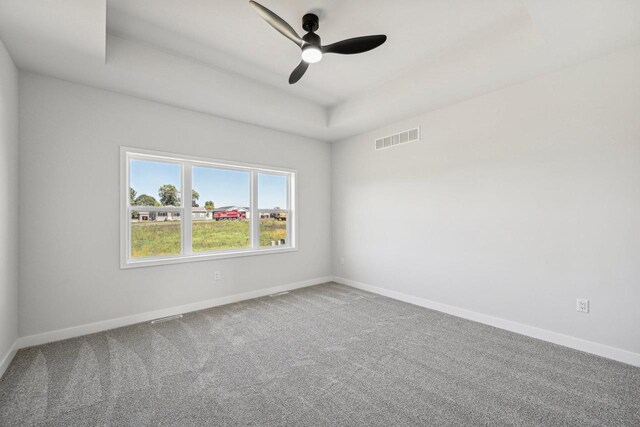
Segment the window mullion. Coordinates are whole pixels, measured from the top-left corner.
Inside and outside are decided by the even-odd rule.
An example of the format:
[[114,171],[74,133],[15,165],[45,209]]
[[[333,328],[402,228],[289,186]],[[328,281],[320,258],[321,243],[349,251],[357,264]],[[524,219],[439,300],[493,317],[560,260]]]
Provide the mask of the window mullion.
[[296,225],[298,220],[295,209],[296,203],[296,189],[297,181],[296,183],[297,176],[290,173],[287,177],[287,207],[288,211],[287,226],[287,246],[295,247],[295,243],[297,240],[296,231]]
[[192,255],[192,165],[189,163],[183,163],[183,181],[182,204],[183,209],[182,214],[182,241],[183,245],[182,250],[183,255]]
[[250,204],[250,208],[251,236],[251,249],[258,249],[260,246],[260,222],[258,208],[258,174],[254,169],[251,173],[251,184],[250,195],[251,199]]
[[287,191],[286,195],[287,197],[286,204],[287,212],[286,231],[287,243],[286,241],[287,246],[292,246],[293,239],[292,226],[293,221],[292,202],[292,198],[291,189],[292,191],[291,175],[289,174],[286,181],[287,183]]
[[[124,152],[124,163],[125,161],[124,170],[125,186],[123,195],[124,199],[122,202],[125,207],[124,237],[125,239],[125,254],[121,254],[121,260],[123,256],[125,262],[129,262],[131,258],[131,244],[132,240],[131,235],[131,217],[132,213],[131,208],[130,197],[130,158],[128,154]],[[121,148],[121,156],[123,152]]]

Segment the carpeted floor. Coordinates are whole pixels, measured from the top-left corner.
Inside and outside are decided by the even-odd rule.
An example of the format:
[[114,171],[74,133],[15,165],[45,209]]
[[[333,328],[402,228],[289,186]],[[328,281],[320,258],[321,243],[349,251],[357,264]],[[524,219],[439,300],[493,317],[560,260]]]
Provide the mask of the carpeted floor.
[[640,426],[640,369],[332,283],[187,314],[182,319],[153,325],[146,323],[19,351],[0,383],[0,422],[1,426],[27,425],[180,425],[369,425],[392,426],[415,425],[630,425]]

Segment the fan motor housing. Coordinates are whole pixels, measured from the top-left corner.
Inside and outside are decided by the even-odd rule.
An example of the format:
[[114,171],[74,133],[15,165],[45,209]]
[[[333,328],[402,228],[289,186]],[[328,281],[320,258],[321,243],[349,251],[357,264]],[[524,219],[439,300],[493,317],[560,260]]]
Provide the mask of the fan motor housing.
[[308,13],[303,16],[302,21],[302,26],[305,31],[309,32],[313,32],[318,30],[319,26],[319,20],[318,16],[312,13]]
[[303,36],[302,39],[306,42],[312,44],[316,46],[321,46],[321,37],[316,34],[312,32],[309,32]]

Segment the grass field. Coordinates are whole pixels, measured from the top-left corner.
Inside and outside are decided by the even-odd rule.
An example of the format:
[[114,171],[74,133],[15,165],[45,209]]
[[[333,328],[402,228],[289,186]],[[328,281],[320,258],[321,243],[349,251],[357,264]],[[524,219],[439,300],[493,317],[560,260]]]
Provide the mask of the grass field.
[[[131,255],[135,258],[153,256],[172,255],[181,253],[180,221],[168,222],[150,222],[132,222],[131,227]],[[194,252],[200,252],[227,249],[244,248],[248,247],[250,236],[250,223],[246,221],[194,221],[192,228],[192,243]],[[286,239],[286,222],[272,219],[260,219],[260,246],[271,246],[271,240]]]

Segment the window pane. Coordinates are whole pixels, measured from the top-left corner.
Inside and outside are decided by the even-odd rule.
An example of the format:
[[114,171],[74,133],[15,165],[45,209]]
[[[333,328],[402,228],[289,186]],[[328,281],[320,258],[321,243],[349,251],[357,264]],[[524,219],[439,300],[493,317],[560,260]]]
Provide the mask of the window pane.
[[260,214],[260,246],[277,246],[288,245],[289,243],[287,239],[287,211],[280,211],[275,213],[268,213],[264,212]]
[[180,164],[131,159],[129,172],[130,176],[130,196],[129,201],[132,206],[173,206],[177,207],[181,205],[181,168]]
[[258,173],[258,209],[288,209],[287,202],[287,192],[288,180],[286,175],[275,175],[262,173]]
[[208,167],[193,167],[193,195],[194,203],[192,209],[192,250],[197,252],[227,249],[236,249],[249,247],[250,241],[250,172],[223,169]]
[[176,212],[153,212],[140,209],[131,213],[130,222],[131,244],[131,252],[130,256],[134,258],[169,255],[177,255],[181,253],[180,213]]

